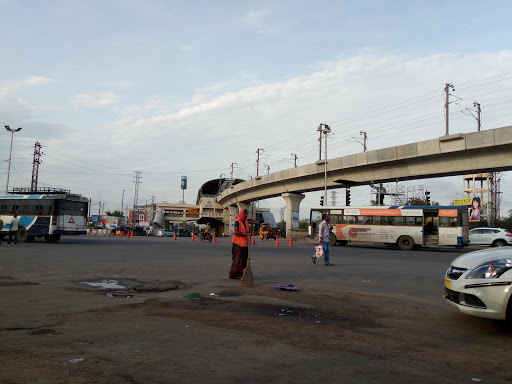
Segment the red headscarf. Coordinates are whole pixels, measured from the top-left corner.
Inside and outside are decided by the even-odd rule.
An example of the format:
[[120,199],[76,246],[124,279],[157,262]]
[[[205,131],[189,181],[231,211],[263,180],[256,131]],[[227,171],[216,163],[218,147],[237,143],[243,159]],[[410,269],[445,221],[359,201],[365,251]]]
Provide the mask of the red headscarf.
[[244,219],[244,212],[247,212],[247,209],[242,209],[237,216],[236,215],[235,221],[238,220],[245,223],[246,219]]

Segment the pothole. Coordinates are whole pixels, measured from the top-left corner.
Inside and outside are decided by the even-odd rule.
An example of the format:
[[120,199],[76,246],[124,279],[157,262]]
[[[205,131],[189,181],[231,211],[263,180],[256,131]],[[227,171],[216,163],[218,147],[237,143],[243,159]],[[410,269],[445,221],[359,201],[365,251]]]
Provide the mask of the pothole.
[[111,298],[129,298],[137,292],[162,292],[182,288],[184,284],[178,281],[162,281],[158,280],[154,281],[140,281],[129,279],[116,280],[107,278],[93,281],[81,281],[78,283],[86,285],[98,291],[108,291],[107,296]]

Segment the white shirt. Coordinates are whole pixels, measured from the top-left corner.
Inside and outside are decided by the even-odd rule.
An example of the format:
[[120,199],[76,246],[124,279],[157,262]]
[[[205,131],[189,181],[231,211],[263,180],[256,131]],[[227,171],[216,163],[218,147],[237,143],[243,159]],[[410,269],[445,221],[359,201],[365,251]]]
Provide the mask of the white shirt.
[[14,218],[11,220],[11,224],[10,229],[11,231],[15,231],[18,230],[19,223],[19,219],[18,218]]
[[322,221],[320,225],[319,232],[319,239],[321,239],[323,241],[329,241],[329,236],[330,230],[329,225],[326,221]]

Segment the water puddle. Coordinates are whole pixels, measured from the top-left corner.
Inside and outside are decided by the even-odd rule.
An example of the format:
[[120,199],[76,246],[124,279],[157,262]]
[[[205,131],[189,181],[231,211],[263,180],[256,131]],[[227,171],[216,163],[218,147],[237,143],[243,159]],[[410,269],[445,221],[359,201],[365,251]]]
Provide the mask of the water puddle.
[[93,287],[107,289],[122,289],[126,288],[125,286],[118,284],[117,280],[104,279],[99,281],[93,282],[82,282],[80,283],[85,284]]

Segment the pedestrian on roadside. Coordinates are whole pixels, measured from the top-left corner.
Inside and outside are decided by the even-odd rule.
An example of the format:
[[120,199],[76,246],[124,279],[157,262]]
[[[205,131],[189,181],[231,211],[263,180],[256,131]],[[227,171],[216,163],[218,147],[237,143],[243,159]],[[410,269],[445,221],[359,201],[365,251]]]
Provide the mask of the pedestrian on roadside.
[[10,246],[11,241],[13,234],[14,236],[14,245],[17,246],[18,242],[18,236],[19,220],[16,215],[15,213],[12,220],[11,220],[9,232],[9,236],[7,245]]
[[[322,221],[320,225],[319,232],[319,241],[324,253],[324,260],[325,266],[333,266],[333,264],[329,262],[329,235],[330,231],[329,222],[329,214],[322,214]],[[316,257],[312,255],[312,260],[315,265],[316,263]]]
[[234,234],[232,238],[232,264],[229,273],[229,278],[234,279],[241,279],[242,276],[247,265],[249,240],[252,233],[252,220],[250,224],[248,220],[247,221],[248,213],[247,209],[242,209],[235,220],[234,229]]

